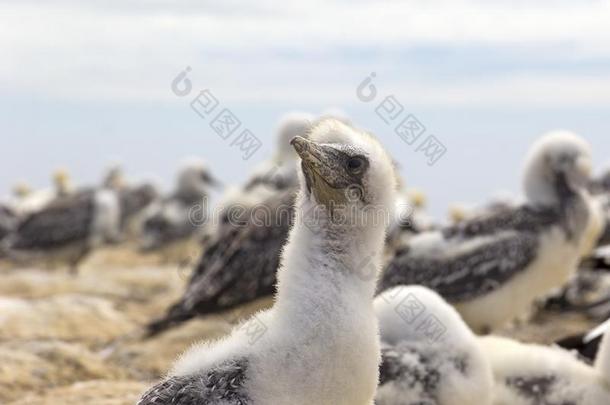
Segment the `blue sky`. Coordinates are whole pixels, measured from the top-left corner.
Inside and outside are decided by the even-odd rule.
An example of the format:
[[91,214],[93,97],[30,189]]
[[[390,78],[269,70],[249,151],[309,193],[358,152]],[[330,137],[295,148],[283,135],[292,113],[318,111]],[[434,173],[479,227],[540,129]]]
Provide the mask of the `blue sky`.
[[[154,177],[168,185],[181,158],[194,155],[203,157],[226,183],[240,182],[254,165],[273,151],[273,130],[281,114],[302,109],[316,114],[332,106],[346,111],[356,124],[377,133],[399,161],[407,183],[427,191],[433,213],[441,216],[451,201],[479,202],[501,189],[518,191],[521,160],[531,141],[549,129],[564,128],[578,132],[592,143],[598,167],[610,159],[610,1],[555,2],[457,1],[365,1],[257,2],[165,1],[24,1],[0,1],[0,132],[2,139],[0,166],[0,195],[5,195],[18,179],[36,186],[47,186],[51,170],[60,166],[70,170],[76,182],[83,184],[98,180],[104,167],[119,160],[132,178]],[[261,150],[247,162],[189,108],[189,97],[181,98],[171,93],[170,82],[186,66],[193,68],[189,76],[195,89],[207,88],[264,142]],[[371,71],[376,73],[375,83],[381,96],[393,95],[447,147],[447,154],[432,168],[375,115],[375,103],[365,104],[356,98],[356,87]]]

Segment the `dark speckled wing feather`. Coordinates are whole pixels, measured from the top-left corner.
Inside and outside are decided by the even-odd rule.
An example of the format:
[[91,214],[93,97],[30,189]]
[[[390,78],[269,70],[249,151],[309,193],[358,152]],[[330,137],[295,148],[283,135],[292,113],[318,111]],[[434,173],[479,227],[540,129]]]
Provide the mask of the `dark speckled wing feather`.
[[244,388],[248,363],[246,358],[226,362],[202,374],[178,377],[172,377],[154,386],[142,396],[137,405],[247,405],[251,403],[248,395]]
[[18,220],[17,216],[10,208],[0,205],[0,241],[5,237],[11,233],[16,226]]
[[428,256],[424,257],[413,257],[408,250],[398,253],[384,271],[380,284],[380,292],[397,285],[423,285],[437,292],[447,300],[453,302],[459,302],[475,298],[486,294],[495,290],[508,280],[521,272],[535,259],[538,245],[538,240],[536,236],[530,233],[524,234],[514,234],[498,239],[491,240],[475,249],[448,260]]
[[407,285],[414,284],[423,285],[434,290],[451,302],[465,301],[494,291],[510,279],[526,269],[536,257],[539,244],[539,233],[546,228],[560,223],[561,217],[558,210],[547,208],[522,207],[514,210],[505,210],[455,226],[444,229],[442,233],[445,242],[457,244],[476,241],[474,247],[448,257],[437,254],[419,254],[407,247],[397,252],[382,274],[379,286],[379,292],[401,284]]
[[[197,267],[190,280],[185,293],[181,300],[172,306],[165,317],[148,325],[148,335],[154,335],[176,324],[197,316],[232,308],[275,293],[276,275],[282,248],[287,240],[294,213],[293,206],[294,192],[284,192],[275,199],[264,204],[269,210],[259,211],[265,215],[253,217],[261,220],[253,221],[251,215],[247,216],[248,220],[246,224],[223,226],[220,236],[213,240],[203,254]],[[266,215],[267,219],[261,219]]]
[[443,350],[437,345],[415,341],[403,341],[393,346],[382,344],[381,353],[382,359],[379,368],[380,379],[379,384],[380,393],[387,386],[394,387],[396,393],[408,391],[409,400],[405,399],[401,401],[399,395],[389,398],[383,395],[375,400],[378,405],[406,404],[413,405],[435,404],[439,403],[439,396],[448,380],[459,374],[465,376],[469,375],[469,359],[466,353],[453,349]]
[[127,221],[133,216],[139,212],[152,202],[157,197],[157,193],[154,187],[148,184],[145,184],[134,188],[122,190],[118,193],[120,208],[120,221],[121,227],[124,227]]
[[19,224],[11,247],[15,249],[34,249],[39,250],[58,248],[73,242],[85,240],[89,234],[94,215],[94,193],[87,191],[75,195],[57,199],[42,210],[32,214]]
[[441,383],[441,375],[432,362],[424,356],[411,348],[406,344],[393,347],[386,346],[382,348],[382,360],[379,368],[380,376],[379,388],[388,384],[397,383],[403,390],[406,386],[412,391],[417,391],[423,404],[432,404],[437,403],[438,390]]
[[443,234],[445,238],[457,238],[455,237],[468,238],[492,234],[504,230],[513,230],[519,232],[537,232],[553,225],[558,224],[561,220],[561,214],[559,210],[553,207],[544,207],[522,206],[515,209],[508,208],[499,211],[495,211],[487,215],[469,220],[464,222],[444,229]]

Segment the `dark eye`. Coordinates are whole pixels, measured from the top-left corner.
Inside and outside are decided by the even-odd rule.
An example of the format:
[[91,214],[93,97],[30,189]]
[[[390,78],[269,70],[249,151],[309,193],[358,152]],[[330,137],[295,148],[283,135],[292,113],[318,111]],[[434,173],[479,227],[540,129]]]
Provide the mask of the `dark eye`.
[[351,172],[356,173],[360,171],[364,168],[365,162],[363,158],[361,157],[352,157],[348,160],[347,165],[347,167]]

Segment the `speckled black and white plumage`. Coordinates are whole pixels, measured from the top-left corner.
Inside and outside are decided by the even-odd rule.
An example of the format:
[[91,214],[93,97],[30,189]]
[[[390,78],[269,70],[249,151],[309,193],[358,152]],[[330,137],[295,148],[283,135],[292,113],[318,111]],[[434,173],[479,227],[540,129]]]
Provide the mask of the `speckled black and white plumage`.
[[476,218],[442,230],[438,236],[442,241],[439,245],[446,245],[450,250],[454,245],[473,243],[470,249],[460,249],[458,253],[448,257],[439,252],[419,255],[417,250],[407,246],[397,251],[393,259],[384,272],[378,288],[382,291],[397,285],[423,285],[437,291],[446,299],[453,302],[467,301],[489,293],[500,287],[511,278],[523,271],[536,257],[539,241],[539,233],[551,227],[560,225],[561,217],[558,211],[552,208],[540,208],[522,207],[516,210],[494,213],[482,218]]
[[17,225],[18,221],[17,214],[10,208],[4,205],[0,205],[0,241],[3,239],[13,231]]
[[248,371],[248,359],[237,359],[224,362],[214,367],[202,374],[197,374],[186,376],[173,376],[152,387],[142,397],[136,405],[247,405],[251,403],[250,398],[244,388]]
[[276,273],[279,263],[281,250],[288,237],[289,230],[293,220],[293,212],[294,192],[288,191],[276,196],[262,205],[266,210],[260,211],[267,219],[257,216],[256,212],[249,212],[242,217],[244,222],[239,221],[219,228],[219,232],[207,245],[181,299],[169,309],[166,315],[148,326],[148,333],[152,335],[162,332],[168,328],[197,316],[226,310],[275,293]]
[[480,344],[490,362],[494,375],[494,405],[598,405],[610,403],[610,361],[607,344],[603,342],[600,352],[592,365],[578,358],[576,354],[557,347],[528,344],[521,343],[510,339],[492,336],[480,338]]
[[560,386],[571,383],[560,379],[553,375],[538,375],[540,376],[522,377],[509,377],[505,379],[505,384],[521,399],[532,405],[579,405],[582,401],[582,393],[576,392],[570,392],[569,394],[557,395],[552,395],[556,391],[560,391]]
[[27,260],[37,256],[47,256],[58,255],[63,257],[70,265],[72,270],[76,270],[78,265],[91,249],[106,242],[116,242],[119,237],[119,225],[120,209],[117,195],[113,191],[87,189],[76,192],[72,195],[57,198],[43,209],[24,218],[15,229],[3,242],[3,249],[7,252],[7,256],[17,261]]
[[120,218],[120,223],[122,230],[126,227],[130,219],[140,213],[156,199],[158,198],[158,193],[154,186],[150,184],[143,184],[138,186],[125,188],[122,189],[117,192],[119,200],[121,217]]
[[576,270],[577,264],[588,240],[596,237],[592,224],[590,198],[586,190],[590,160],[590,149],[582,139],[570,133],[558,132],[543,137],[533,146],[528,158],[524,178],[527,200],[523,204],[488,212],[443,229],[417,235],[398,248],[383,273],[379,285],[380,292],[397,285],[420,284],[435,290],[456,306],[467,323],[478,332],[487,332],[518,316],[524,315],[536,299],[565,284]]
[[407,405],[424,404],[447,405],[470,405],[474,403],[482,405],[491,405],[492,381],[491,369],[478,344],[477,338],[469,329],[456,311],[435,292],[420,286],[399,286],[387,291],[375,300],[375,309],[379,324],[382,346],[382,360],[380,366],[380,380],[376,398],[376,405]]
[[404,392],[404,402],[386,400],[377,398],[376,405],[398,405],[439,404],[438,392],[443,382],[443,373],[453,374],[457,373],[466,374],[468,365],[465,358],[456,357],[453,362],[447,360],[444,353],[435,348],[425,353],[418,347],[408,342],[403,342],[393,346],[382,346],[382,361],[380,365],[380,374],[379,389],[383,389],[387,384],[393,384],[395,390],[400,390]]
[[51,203],[44,209],[25,218],[19,225],[11,242],[11,249],[26,250],[32,249],[43,250],[57,248],[73,242],[85,240],[89,233],[93,221],[94,201],[92,192],[80,193],[73,198],[60,198]]
[[[171,194],[150,206],[147,210],[142,220],[141,231],[141,249],[147,251],[159,249],[189,241],[200,233],[208,219],[208,206],[209,188],[218,184],[203,162],[197,160],[186,163],[177,176],[176,188]],[[144,186],[135,191],[139,194],[139,199],[131,198],[141,203],[154,198],[153,190],[148,186]]]

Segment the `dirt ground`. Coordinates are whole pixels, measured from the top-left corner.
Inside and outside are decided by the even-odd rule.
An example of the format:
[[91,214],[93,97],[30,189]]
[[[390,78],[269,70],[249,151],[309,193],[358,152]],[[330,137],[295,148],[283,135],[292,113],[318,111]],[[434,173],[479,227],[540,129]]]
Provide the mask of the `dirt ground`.
[[[160,315],[182,292],[190,270],[185,265],[161,265],[158,256],[139,256],[127,247],[96,251],[84,264],[76,277],[61,269],[47,270],[33,267],[13,269],[0,264],[0,404],[58,404],[73,405],[86,403],[105,405],[134,404],[141,393],[167,371],[175,358],[193,343],[202,339],[216,339],[229,332],[232,326],[229,321],[238,317],[231,314],[222,314],[194,320],[150,340],[141,340],[142,326],[151,319]],[[503,330],[502,334],[533,342],[551,342],[555,339],[591,327],[591,322],[576,316],[554,316],[542,314],[530,322],[521,322]],[[269,298],[237,310],[241,317],[272,304]]]

